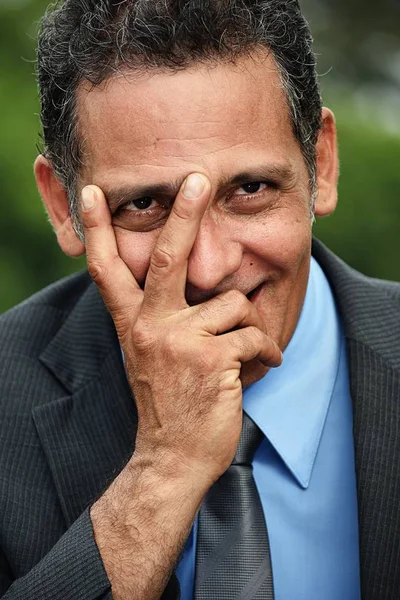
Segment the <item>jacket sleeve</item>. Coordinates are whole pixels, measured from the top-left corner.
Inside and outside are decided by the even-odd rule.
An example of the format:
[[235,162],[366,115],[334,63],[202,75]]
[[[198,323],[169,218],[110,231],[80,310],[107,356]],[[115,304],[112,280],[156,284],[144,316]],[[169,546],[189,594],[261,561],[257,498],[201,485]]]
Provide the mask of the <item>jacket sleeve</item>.
[[0,597],[5,600],[112,600],[111,585],[107,575],[95,540],[88,507],[59,540],[47,555],[25,575],[11,583],[9,570],[5,559],[0,560]]
[[[88,507],[56,544],[48,554],[27,574],[11,583],[12,579],[9,567],[4,555],[0,555],[0,599],[5,600],[113,600],[111,585],[104,567],[100,553],[94,538],[93,528]],[[180,600],[180,587],[175,574],[173,574],[160,600]]]

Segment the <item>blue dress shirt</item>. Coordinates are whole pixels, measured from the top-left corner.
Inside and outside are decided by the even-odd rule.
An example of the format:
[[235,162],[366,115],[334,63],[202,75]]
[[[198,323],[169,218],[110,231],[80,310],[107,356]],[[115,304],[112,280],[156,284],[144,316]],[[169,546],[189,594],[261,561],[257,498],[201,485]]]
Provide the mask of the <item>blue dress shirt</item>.
[[[247,389],[243,396],[243,408],[264,432],[265,438],[256,454],[253,465],[255,481],[260,495],[269,533],[276,600],[358,600],[360,596],[358,521],[352,421],[352,411],[344,336],[329,283],[317,262],[312,259],[306,298],[296,330],[284,354],[283,364]],[[177,569],[177,575],[180,582],[182,600],[193,600],[197,528],[196,519]]]

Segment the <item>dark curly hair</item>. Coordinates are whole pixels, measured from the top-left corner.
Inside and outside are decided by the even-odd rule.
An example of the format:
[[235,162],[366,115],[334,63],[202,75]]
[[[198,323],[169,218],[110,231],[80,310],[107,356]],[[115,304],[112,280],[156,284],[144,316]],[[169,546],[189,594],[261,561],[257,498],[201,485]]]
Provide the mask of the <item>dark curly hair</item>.
[[321,125],[321,100],[309,26],[302,14],[297,0],[60,0],[48,8],[42,20],[39,33],[37,70],[41,102],[41,116],[43,131],[44,153],[51,162],[56,173],[68,192],[71,216],[78,235],[83,238],[77,199],[77,182],[83,155],[77,126],[76,103],[76,90],[82,80],[87,80],[96,86],[124,66],[137,70],[149,69],[177,71],[196,63],[215,61],[230,61],[264,47],[273,53],[285,91],[294,134],[300,145],[309,173],[312,205],[316,190],[316,143]]

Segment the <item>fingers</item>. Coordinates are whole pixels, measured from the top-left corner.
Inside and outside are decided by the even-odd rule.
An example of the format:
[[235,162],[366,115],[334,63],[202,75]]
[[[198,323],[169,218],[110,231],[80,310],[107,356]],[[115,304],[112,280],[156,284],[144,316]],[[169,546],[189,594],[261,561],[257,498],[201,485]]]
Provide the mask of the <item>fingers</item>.
[[195,173],[188,176],[176,198],[167,222],[161,232],[152,255],[146,280],[143,310],[148,309],[153,312],[172,311],[186,307],[185,292],[187,272],[187,262],[199,230],[200,224],[210,198],[211,183],[204,175]]
[[277,367],[281,365],[283,358],[282,353],[277,344],[268,336],[256,327],[251,326],[243,329],[228,333],[218,339],[223,342],[226,348],[226,353],[236,361],[244,363],[252,360],[257,359],[265,365],[271,367]]
[[119,255],[114,230],[112,226],[111,215],[104,194],[96,185],[86,186],[82,191],[81,217],[84,229],[88,271],[96,284],[116,324],[124,319],[125,315],[141,305],[143,293],[131,272]]
[[[194,324],[200,325],[203,331],[215,336],[220,334],[219,341],[226,346],[222,353],[231,357],[236,361],[244,363],[257,359],[266,366],[273,367],[281,366],[283,357],[278,345],[266,334],[266,327],[256,307],[249,301],[245,295],[236,290],[231,290],[218,296],[203,304],[192,308],[195,312]],[[236,327],[237,331],[228,331]]]
[[251,303],[245,295],[235,289],[221,294],[204,303],[191,308],[194,314],[194,323],[212,335],[217,335],[225,333],[234,328],[243,328],[251,326],[255,326],[266,333],[266,326],[255,306]]

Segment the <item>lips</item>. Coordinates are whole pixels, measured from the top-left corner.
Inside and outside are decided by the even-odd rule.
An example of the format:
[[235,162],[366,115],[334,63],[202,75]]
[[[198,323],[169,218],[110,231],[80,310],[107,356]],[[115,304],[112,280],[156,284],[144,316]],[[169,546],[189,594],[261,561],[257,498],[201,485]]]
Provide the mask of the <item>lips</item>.
[[256,300],[264,286],[266,282],[264,281],[260,284],[250,292],[247,294],[246,295],[247,298],[252,302],[254,302]]

